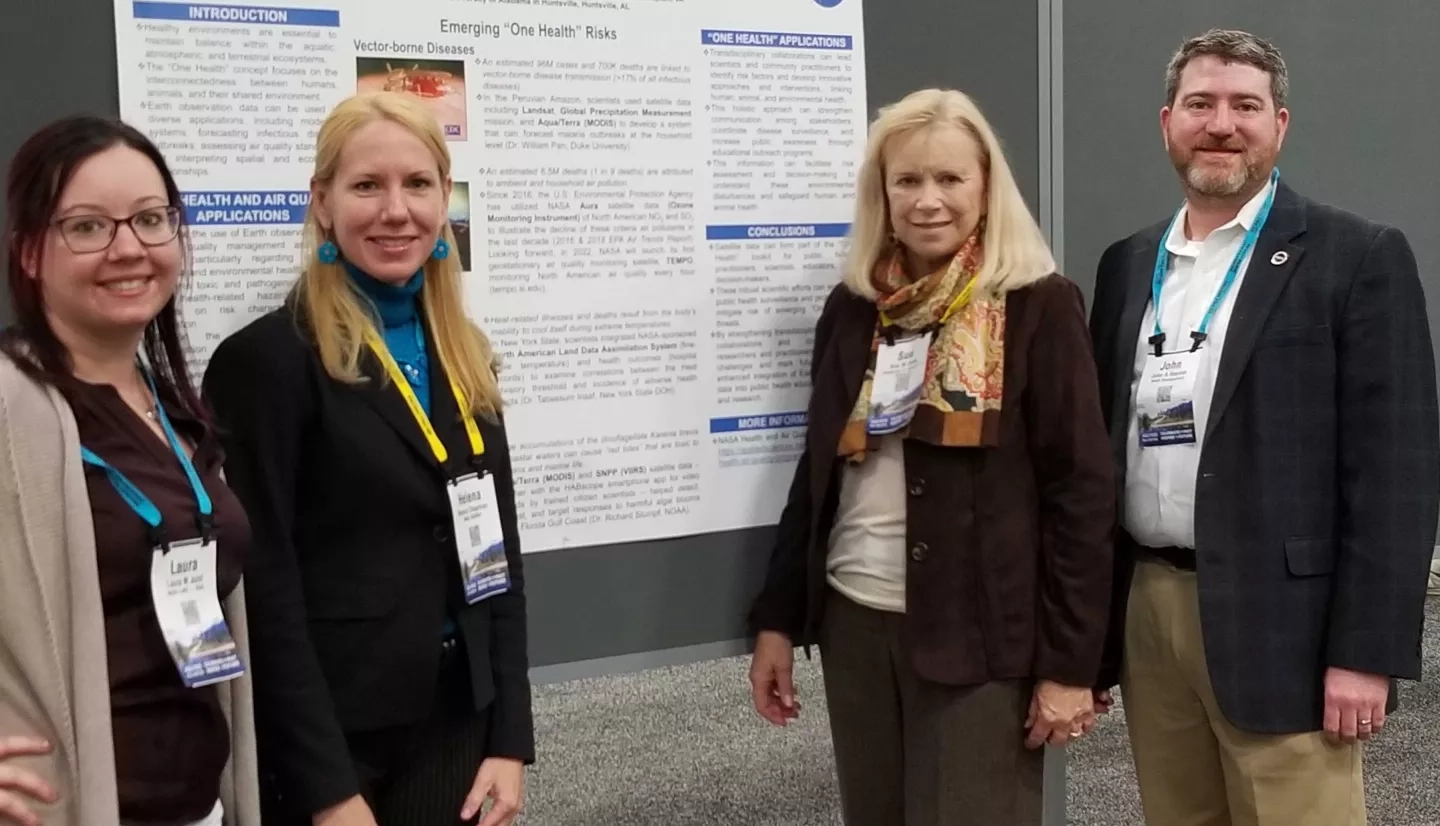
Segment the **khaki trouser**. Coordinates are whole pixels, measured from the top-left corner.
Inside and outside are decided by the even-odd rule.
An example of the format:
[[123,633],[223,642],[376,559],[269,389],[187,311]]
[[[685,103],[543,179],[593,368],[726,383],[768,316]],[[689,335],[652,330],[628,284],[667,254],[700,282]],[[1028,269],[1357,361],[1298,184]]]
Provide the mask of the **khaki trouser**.
[[1322,732],[1287,735],[1254,734],[1237,729],[1226,720],[1217,705],[1207,671],[1200,623],[1195,574],[1152,561],[1138,562],[1128,604],[1122,689],[1125,711],[1146,820],[1152,826],[1364,826],[1366,819],[1360,745],[1332,745]]

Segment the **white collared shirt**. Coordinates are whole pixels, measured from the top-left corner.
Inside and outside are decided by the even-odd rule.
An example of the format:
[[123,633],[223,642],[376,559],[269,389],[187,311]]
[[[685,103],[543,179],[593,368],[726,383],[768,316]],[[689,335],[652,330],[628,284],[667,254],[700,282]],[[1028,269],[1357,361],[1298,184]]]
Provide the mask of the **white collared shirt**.
[[[1146,358],[1154,352],[1148,339],[1154,334],[1154,308],[1152,301],[1144,314],[1135,353],[1130,397],[1124,518],[1125,529],[1141,546],[1195,548],[1194,508],[1198,466],[1228,324],[1254,250],[1243,259],[1234,285],[1218,308],[1198,356],[1194,404],[1196,443],[1140,448],[1136,402],[1139,385]],[[1234,219],[1212,232],[1204,241],[1189,240],[1185,230],[1188,206],[1182,206],[1169,235],[1162,240],[1171,260],[1163,284],[1160,306],[1166,353],[1192,347],[1191,332],[1198,329],[1244,239],[1274,184],[1270,183],[1245,204]]]

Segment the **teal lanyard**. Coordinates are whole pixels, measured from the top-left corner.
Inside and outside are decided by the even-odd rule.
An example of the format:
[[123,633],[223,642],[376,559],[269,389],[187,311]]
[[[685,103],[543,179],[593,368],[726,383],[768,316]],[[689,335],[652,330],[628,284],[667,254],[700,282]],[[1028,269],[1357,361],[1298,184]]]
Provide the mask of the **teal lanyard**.
[[[1207,338],[1215,315],[1236,281],[1241,265],[1256,243],[1270,213],[1279,179],[1278,168],[1272,171],[1268,194],[1251,227],[1247,232],[1227,271],[1221,284],[1198,328],[1191,332],[1192,345],[1189,352],[1195,352]],[[1162,356],[1166,336],[1161,325],[1161,299],[1163,284],[1169,261],[1169,255],[1166,245],[1181,214],[1177,211],[1161,240],[1157,254],[1152,277],[1152,302],[1154,313],[1154,334],[1147,340],[1154,347],[1155,357]]]
[[[152,500],[117,469],[88,448],[81,446],[82,461],[103,471],[113,487],[135,514],[147,524],[152,546],[169,548],[162,527],[162,515]],[[143,371],[156,405],[157,415],[171,447],[184,470],[198,504],[197,524],[202,540],[208,542],[213,539],[213,503],[173,428],[161,402],[153,380],[148,371]]]

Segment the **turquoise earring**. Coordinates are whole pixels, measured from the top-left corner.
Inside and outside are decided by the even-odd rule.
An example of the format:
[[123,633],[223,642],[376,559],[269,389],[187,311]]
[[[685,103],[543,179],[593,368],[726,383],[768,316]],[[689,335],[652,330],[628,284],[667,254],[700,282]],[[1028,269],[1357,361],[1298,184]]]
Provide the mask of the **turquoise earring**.
[[327,240],[320,245],[317,251],[317,256],[322,263],[329,264],[335,263],[339,257],[339,249],[331,240]]
[[438,238],[432,251],[432,257],[436,260],[443,260],[447,258],[450,252],[450,248],[447,242],[442,238]]

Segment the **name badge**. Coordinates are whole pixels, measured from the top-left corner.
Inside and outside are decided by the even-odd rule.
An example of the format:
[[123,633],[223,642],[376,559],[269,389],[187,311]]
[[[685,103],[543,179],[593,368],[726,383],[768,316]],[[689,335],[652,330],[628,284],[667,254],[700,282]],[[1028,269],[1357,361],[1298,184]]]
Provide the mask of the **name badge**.
[[460,478],[449,486],[454,532],[467,604],[473,604],[509,590],[510,578],[493,474],[478,475],[472,474]]
[[168,553],[157,547],[152,556],[151,588],[153,604],[168,649],[186,687],[196,688],[233,679],[245,673],[235,642],[222,611],[218,596],[215,543],[196,539],[172,544]]
[[1141,447],[1156,447],[1173,445],[1194,444],[1197,440],[1194,409],[1195,384],[1201,352],[1187,352],[1147,357],[1138,391],[1136,405]]
[[916,410],[922,392],[931,341],[930,335],[916,335],[890,343],[882,338],[877,352],[867,417],[867,432],[874,435],[883,435],[897,432],[909,424]]

